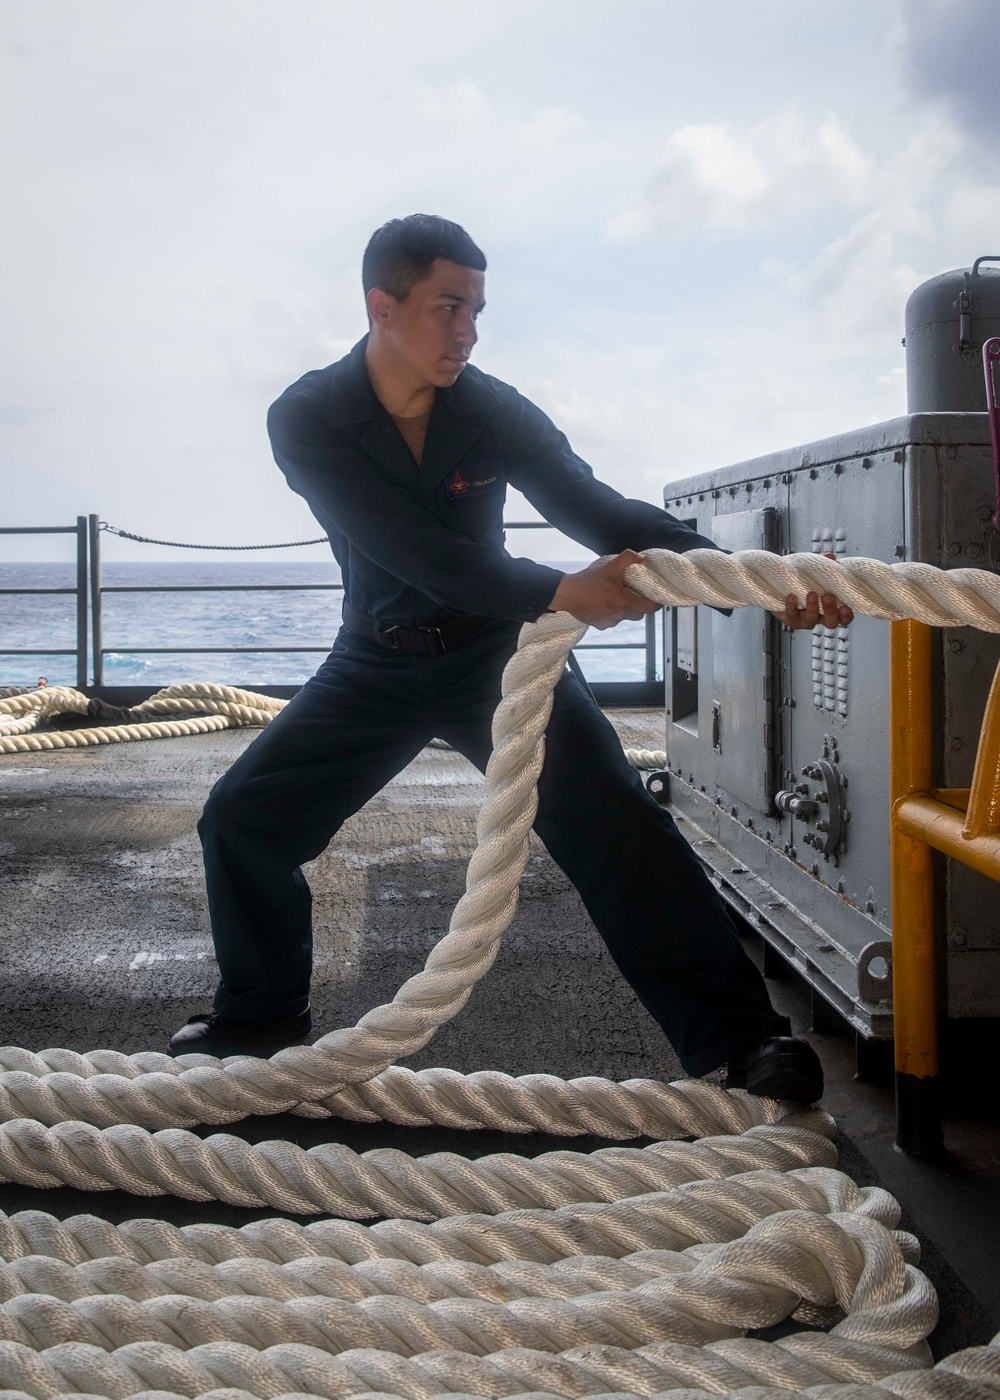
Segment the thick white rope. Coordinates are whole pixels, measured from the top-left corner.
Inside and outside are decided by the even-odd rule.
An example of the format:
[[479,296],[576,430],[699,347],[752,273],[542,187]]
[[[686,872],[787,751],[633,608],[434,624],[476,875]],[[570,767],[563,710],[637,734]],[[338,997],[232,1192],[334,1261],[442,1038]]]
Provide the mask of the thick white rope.
[[[990,1400],[1000,1395],[1000,1333],[989,1346],[970,1348],[946,1359],[930,1370],[890,1369],[892,1353],[886,1353],[881,1369],[873,1356],[863,1361],[844,1344],[837,1358],[852,1379],[838,1384],[826,1366],[827,1352],[796,1337],[770,1344],[756,1341],[725,1341],[698,1348],[659,1343],[626,1353],[614,1348],[575,1348],[556,1358],[515,1348],[503,1354],[503,1364],[493,1365],[493,1358],[471,1363],[454,1353],[429,1353],[407,1364],[378,1352],[358,1350],[335,1360],[307,1346],[279,1346],[257,1353],[236,1344],[209,1344],[179,1355],[167,1346],[146,1343],[120,1349],[111,1359],[101,1349],[71,1343],[40,1354],[14,1344],[0,1344],[11,1378],[26,1388],[0,1390],[0,1400],[80,1400],[98,1393],[120,1400],[308,1400],[316,1396],[352,1396],[356,1400],[392,1400],[399,1395],[421,1400],[560,1400],[585,1395],[591,1400],[673,1400],[788,1400],[791,1393],[817,1400]],[[163,1388],[152,1379],[167,1372],[170,1379]]]
[[[713,1085],[691,1080],[668,1084],[648,1080],[612,1081],[593,1076],[564,1082],[551,1075],[510,1076],[494,1070],[466,1075],[438,1067],[418,1072],[394,1065],[367,1083],[353,1085],[316,1102],[289,1105],[291,1111],[316,1117],[335,1116],[363,1122],[390,1121],[409,1126],[438,1125],[463,1129],[486,1128],[514,1132],[541,1131],[568,1136],[588,1134],[614,1138],[700,1136],[719,1131],[739,1133],[758,1123],[774,1122],[775,1108],[752,1096],[724,1096]],[[79,1118],[101,1126],[138,1119],[145,1127],[156,1128],[236,1121],[256,1109],[237,1100],[216,1104],[211,1119],[201,1116],[175,1089],[178,1076],[187,1084],[191,1063],[215,1069],[220,1062],[209,1056],[187,1056],[179,1061],[157,1051],[129,1056],[112,1051],[76,1052],[49,1049],[35,1054],[16,1047],[0,1047],[0,1122],[29,1117],[48,1125]],[[122,1080],[132,1081],[127,1114],[119,1108]]]
[[448,1348],[480,1357],[514,1346],[558,1354],[583,1341],[627,1348],[665,1341],[694,1345],[780,1322],[803,1306],[848,1314],[833,1333],[907,1351],[922,1342],[937,1320],[937,1300],[925,1276],[908,1266],[891,1234],[876,1221],[844,1212],[828,1216],[792,1211],[773,1215],[751,1228],[743,1238],[708,1248],[702,1255],[609,1288],[605,1279],[561,1297],[540,1290],[495,1301],[484,1299],[466,1268],[466,1290],[418,1302],[399,1291],[376,1291],[355,1301],[327,1295],[280,1299],[239,1294],[208,1299],[163,1293],[138,1299],[90,1291],[67,1302],[49,1295],[17,1293],[0,1308],[0,1340],[42,1350],[68,1341],[99,1346],[110,1352],[137,1342],[161,1342],[182,1350],[226,1339],[259,1349],[295,1342],[335,1353],[364,1347],[408,1357]]
[[1000,631],[1000,577],[988,570],[963,568],[946,571],[922,562],[887,563],[863,557],[840,556],[834,561],[818,553],[781,555],[748,549],[728,555],[716,550],[694,550],[681,554],[651,549],[645,552],[645,563],[632,566],[624,575],[629,587],[664,604],[689,605],[700,603],[732,607],[752,605],[783,612],[787,595],[795,595],[802,606],[807,592],[831,593],[859,614],[889,620],[914,619],[935,626],[970,626],[993,632]]
[[[8,1180],[181,1195],[360,1217],[392,1213],[427,1219],[478,1210],[524,1217],[539,1208],[609,1212],[672,1195],[667,1231],[698,1240],[689,1260],[659,1259],[639,1276],[592,1264],[589,1278],[527,1285],[523,1263],[515,1298],[479,1273],[421,1282],[344,1296],[272,1293],[163,1293],[129,1275],[140,1298],[59,1280],[65,1297],[25,1291],[19,1270],[0,1272],[0,1385],[39,1397],[70,1391],[125,1397],[152,1388],[193,1396],[231,1387],[253,1395],[379,1393],[402,1395],[645,1392],[709,1381],[711,1392],[732,1386],[867,1383],[928,1362],[924,1340],[937,1314],[932,1288],[910,1264],[912,1241],[895,1238],[870,1210],[781,1209],[774,1194],[721,1178],[800,1168],[828,1150],[825,1115],[775,1115],[734,1137],[578,1154],[550,1153],[530,1163],[505,1155],[470,1163],[449,1153],[416,1162],[397,1152],[350,1153],[335,1143],[303,1152],[289,1144],[250,1145],[218,1134],[206,1141],[172,1127],[151,1135],[140,1122],[226,1122],[246,1114],[297,1108],[372,1117],[399,1091],[401,1121],[466,1120],[480,1126],[499,1111],[524,1131],[538,1125],[523,1100],[554,1098],[564,1131],[588,1131],[610,1115],[640,1131],[666,1107],[641,1080],[634,1090],[586,1079],[562,1088],[479,1075],[476,1086],[388,1074],[393,1059],[419,1049],[461,1006],[493,960],[514,909],[530,831],[553,688],[583,628],[557,614],[527,628],[505,674],[476,852],[449,933],[392,1002],[310,1047],[283,1051],[270,1062],[200,1057],[162,1067],[160,1057],[6,1051],[0,1084],[8,1120],[0,1133],[0,1169]],[[653,551],[626,576],[631,587],[661,602],[783,607],[785,594],[829,590],[860,612],[1000,631],[1000,581],[981,571],[941,572],[922,565],[697,551],[684,557]],[[87,706],[75,692],[37,692],[0,699],[0,744],[9,751],[127,740],[267,721],[280,705],[225,686],[163,691],[142,712],[194,717],[52,733],[33,729],[45,713]],[[847,1313],[828,1335],[804,1334],[772,1344],[706,1341],[787,1317],[826,1318]],[[703,1086],[681,1101],[731,1133],[735,1096]],[[733,1215],[694,1193],[714,1189],[741,1209],[748,1234],[733,1240]],[[905,1393],[937,1395],[935,1372],[907,1378],[931,1387]],[[44,1217],[64,1248],[74,1232]],[[42,1119],[22,1116],[20,1095],[28,1095]],[[367,1100],[360,1089],[386,1076]]]
[[[146,739],[178,737],[236,727],[266,725],[286,702],[231,687],[202,683],[188,683],[163,689],[132,712],[151,718],[128,723],[63,730],[42,730],[38,727],[52,715],[69,713],[88,714],[87,696],[69,687],[48,687],[0,699],[0,752],[48,751]],[[155,719],[155,715],[188,717]]]
[[[427,1223],[395,1218],[369,1226],[339,1219],[303,1224],[278,1217],[238,1228],[209,1224],[178,1227],[156,1219],[134,1219],[117,1226],[97,1216],[86,1215],[60,1220],[42,1212],[28,1211],[9,1217],[0,1212],[0,1255],[17,1273],[17,1262],[38,1256],[75,1266],[105,1260],[123,1260],[142,1265],[185,1261],[210,1266],[297,1265],[312,1271],[318,1259],[349,1265],[388,1260],[419,1266],[458,1260],[483,1266],[513,1262],[549,1264],[580,1256],[617,1260],[643,1250],[682,1250],[739,1237],[744,1229],[777,1210],[849,1211],[870,1216],[891,1229],[899,1219],[899,1205],[881,1188],[859,1188],[841,1173],[827,1167],[798,1168],[770,1169],[688,1181],[672,1190],[606,1204],[578,1203],[551,1209],[516,1210],[491,1217],[462,1214]],[[896,1238],[910,1263],[917,1259],[907,1237],[896,1231]]]
[[[200,683],[181,683],[161,690],[133,709],[135,715],[175,714],[194,716],[190,719],[150,721],[135,720],[122,724],[49,731],[39,729],[52,715],[72,713],[87,714],[88,699],[84,694],[69,687],[48,687],[32,692],[16,691],[17,699],[26,702],[7,711],[0,691],[0,752],[43,751],[149,739],[184,736],[236,727],[263,727],[285,706],[285,701],[230,687]],[[666,751],[626,747],[624,753],[630,764],[639,769],[654,769],[666,765]],[[235,701],[236,696],[245,696],[247,701]],[[431,740],[432,747],[444,741]]]
[[667,755],[665,750],[651,750],[643,748],[625,747],[624,752],[625,756],[631,766],[641,770],[661,769],[665,767],[667,762]]
[[[450,1390],[489,1396],[527,1390],[574,1395],[603,1390],[647,1393],[673,1385],[725,1380],[729,1386],[765,1381],[815,1382],[873,1380],[908,1366],[927,1366],[926,1331],[936,1313],[936,1300],[924,1277],[904,1263],[889,1233],[872,1221],[787,1214],[766,1221],[743,1240],[717,1247],[689,1273],[635,1288],[625,1309],[619,1295],[587,1295],[585,1315],[570,1348],[561,1346],[572,1305],[531,1299],[527,1304],[406,1306],[398,1300],[370,1300],[363,1333],[389,1345],[345,1348],[335,1357],[326,1338],[348,1314],[344,1305],[306,1303],[280,1310],[249,1300],[231,1300],[225,1311],[243,1334],[281,1333],[293,1309],[302,1315],[295,1340],[260,1344],[212,1338],[212,1323],[222,1307],[186,1302],[186,1315],[169,1299],[162,1305],[103,1307],[52,1308],[50,1329],[86,1330],[90,1313],[99,1341],[62,1340],[38,1349],[25,1342],[0,1341],[0,1372],[12,1387],[40,1394],[70,1390],[112,1396],[143,1388],[179,1390],[190,1395],[232,1385],[268,1396],[285,1390],[328,1395],[375,1390],[409,1397]],[[721,1288],[740,1319],[772,1318],[796,1298],[848,1314],[829,1334],[804,1334],[762,1347],[737,1338],[719,1343],[730,1325],[695,1327],[696,1306]],[[475,1337],[492,1323],[494,1331],[536,1338],[542,1346],[492,1346],[483,1352]],[[206,1338],[185,1347],[176,1327],[197,1334],[199,1321]],[[117,1344],[117,1336],[145,1332],[143,1341]],[[688,1309],[669,1310],[669,1297],[683,1299]],[[707,1329],[710,1340],[699,1347],[692,1338]],[[862,1329],[873,1337],[859,1346],[855,1334]],[[316,1337],[316,1319],[322,1317],[325,1331]],[[654,1342],[641,1340],[649,1331],[660,1335]],[[443,1331],[449,1345],[434,1345]]]
[[[793,1169],[706,1180],[616,1203],[508,1213],[489,1222],[465,1216],[428,1225],[396,1220],[367,1228],[336,1220],[303,1228],[277,1219],[235,1230],[214,1226],[173,1227],[157,1221],[134,1221],[118,1228],[92,1217],[62,1223],[36,1212],[0,1222],[0,1252],[13,1263],[0,1270],[0,1385],[38,1397],[66,1393],[124,1396],[153,1388],[193,1396],[232,1386],[261,1398],[286,1391],[325,1395],[377,1391],[423,1397],[430,1388],[488,1395],[532,1390],[571,1395],[603,1389],[652,1390],[709,1379],[747,1385],[769,1379],[801,1391],[806,1383],[867,1380],[929,1362],[923,1340],[937,1315],[933,1289],[905,1260],[915,1257],[915,1240],[890,1234],[899,1210],[885,1191],[860,1189],[829,1168]],[[791,1314],[808,1323],[836,1323],[829,1335],[807,1334],[776,1344],[787,1354],[775,1359],[768,1344],[725,1343],[752,1352],[716,1359],[720,1337]],[[645,1149],[680,1161],[684,1151],[717,1153],[717,1145],[703,1142]],[[827,1144],[829,1140],[801,1129],[777,1127],[765,1132]],[[738,1248],[703,1243],[671,1253],[690,1238],[733,1240]],[[717,1144],[740,1157],[752,1145],[737,1137]],[[564,1263],[555,1275],[531,1265],[538,1253],[546,1263]]]
[[605,1148],[590,1154],[554,1151],[533,1159],[503,1153],[470,1161],[449,1152],[415,1159],[394,1149],[377,1149],[361,1154],[335,1142],[305,1150],[284,1140],[251,1145],[239,1137],[217,1134],[206,1139],[182,1130],[149,1131],[130,1124],[101,1129],[83,1122],[67,1122],[48,1129],[28,1118],[5,1124],[0,1132],[0,1179],[43,1189],[65,1184],[84,1190],[121,1190],[145,1196],[168,1194],[191,1200],[217,1200],[246,1207],[271,1206],[290,1213],[332,1213],[352,1220],[399,1214],[425,1220],[472,1210],[493,1213],[515,1208],[554,1207],[573,1201],[610,1201],[664,1189],[699,1176],[725,1176],[735,1171],[829,1162],[828,1146],[820,1133],[793,1126],[758,1128],[738,1137],[709,1138],[697,1143],[660,1143],[647,1148]]
[[[279,1299],[318,1296],[356,1301],[371,1296],[403,1296],[424,1303],[451,1296],[475,1296],[495,1302],[534,1296],[567,1298],[594,1291],[624,1290],[654,1277],[691,1270],[709,1244],[739,1238],[749,1225],[786,1210],[867,1215],[891,1229],[899,1220],[899,1206],[882,1188],[859,1188],[845,1175],[826,1167],[788,1171],[756,1171],[713,1181],[700,1181],[599,1209],[505,1213],[487,1225],[496,1242],[473,1261],[462,1231],[487,1224],[476,1217],[451,1217],[451,1234],[436,1230],[430,1247],[443,1256],[419,1263],[400,1256],[398,1229],[393,1241],[361,1237],[369,1257],[353,1258],[357,1237],[346,1240],[350,1261],[342,1258],[346,1242],[320,1240],[323,1251],[275,1261],[255,1237],[253,1256],[206,1260],[191,1253],[149,1261],[129,1230],[101,1229],[101,1252],[79,1263],[72,1245],[69,1259],[52,1255],[52,1241],[42,1238],[42,1250],[29,1249],[15,1221],[0,1216],[0,1229],[13,1247],[0,1264],[0,1301],[37,1293],[68,1301],[91,1295],[120,1294],[136,1299],[175,1294],[205,1299],[247,1295]],[[908,1263],[919,1256],[910,1236],[893,1231]],[[622,1239],[638,1231],[645,1247],[621,1255]],[[424,1259],[430,1237],[425,1232],[417,1238],[417,1254]],[[178,1234],[170,1244],[199,1248]],[[694,1237],[698,1242],[677,1249],[677,1241]],[[581,1248],[580,1233],[592,1241],[589,1251]],[[545,1260],[529,1257],[540,1250]]]
[[[288,1355],[311,1350],[308,1393],[331,1394],[372,1388],[369,1367],[382,1374],[378,1390],[422,1395],[427,1364],[441,1384],[440,1364],[455,1366],[460,1355],[487,1357],[470,1376],[466,1360],[460,1390],[495,1394],[497,1378],[522,1391],[527,1367],[556,1393],[580,1394],[578,1358],[590,1378],[585,1390],[609,1386],[608,1367],[634,1383],[636,1353],[667,1353],[667,1380],[682,1379],[669,1363],[674,1352],[794,1313],[804,1321],[837,1321],[829,1337],[808,1339],[810,1353],[794,1367],[796,1380],[853,1379],[928,1362],[923,1339],[936,1317],[936,1300],[924,1277],[905,1263],[916,1243],[903,1237],[903,1251],[876,1216],[892,1222],[899,1212],[885,1192],[863,1193],[836,1172],[797,1173],[810,1197],[807,1208],[771,1215],[732,1244],[698,1246],[681,1255],[656,1249],[615,1264],[581,1255],[554,1273],[520,1261],[491,1271],[478,1265],[429,1265],[416,1269],[397,1260],[331,1270],[329,1260],[298,1253],[287,1222],[274,1221],[232,1232],[207,1226],[185,1228],[210,1244],[210,1257],[228,1251],[232,1262],[212,1269],[173,1257],[144,1267],[110,1254],[72,1270],[43,1255],[20,1256],[21,1268],[0,1273],[6,1301],[0,1313],[0,1382],[41,1395],[71,1389],[106,1395],[126,1394],[137,1357],[145,1386],[178,1388],[179,1352],[209,1368],[185,1394],[201,1394],[205,1383],[246,1386],[247,1366],[256,1371],[253,1394],[269,1395],[282,1388]],[[234,1236],[266,1233],[279,1242],[279,1257],[293,1253],[294,1268],[260,1270],[232,1249]],[[154,1250],[174,1243],[161,1222],[133,1222],[119,1230],[96,1221],[108,1244],[132,1244],[138,1226],[155,1231]],[[343,1254],[341,1221],[302,1230]],[[56,1259],[79,1241],[72,1230],[56,1222]],[[812,1210],[833,1204],[856,1206],[819,1217]],[[423,1227],[426,1241],[435,1232],[432,1249],[442,1243],[441,1226]],[[384,1237],[401,1223],[389,1221],[366,1235]],[[789,1364],[771,1359],[766,1369],[769,1380]],[[761,1379],[760,1357],[742,1379]],[[401,1372],[393,1357],[419,1357]],[[559,1384],[552,1386],[552,1356],[556,1352]],[[244,1351],[264,1352],[255,1368]],[[644,1202],[635,1201],[634,1215],[642,1219]],[[725,1183],[712,1183],[721,1200]],[[24,1292],[25,1282],[45,1293]]]

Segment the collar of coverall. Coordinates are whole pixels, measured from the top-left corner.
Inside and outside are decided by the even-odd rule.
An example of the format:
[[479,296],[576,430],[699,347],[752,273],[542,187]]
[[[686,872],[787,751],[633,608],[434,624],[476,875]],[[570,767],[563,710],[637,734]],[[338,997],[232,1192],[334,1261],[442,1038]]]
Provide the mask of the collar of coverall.
[[[343,359],[332,367],[329,401],[327,414],[329,425],[334,428],[375,420],[383,411],[372,389],[365,363],[365,352],[368,339],[367,334]],[[466,417],[496,409],[501,402],[473,368],[467,367],[452,387],[438,390],[436,402],[443,404],[454,417]]]

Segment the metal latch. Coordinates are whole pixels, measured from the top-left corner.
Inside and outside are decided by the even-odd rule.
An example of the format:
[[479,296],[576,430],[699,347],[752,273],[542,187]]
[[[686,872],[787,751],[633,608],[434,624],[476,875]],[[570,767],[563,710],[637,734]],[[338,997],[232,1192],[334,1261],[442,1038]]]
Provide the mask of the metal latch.
[[972,338],[972,298],[969,284],[970,274],[965,273],[965,287],[958,297],[957,306],[959,313],[959,341],[957,347],[957,353],[964,358],[971,356],[974,348]]
[[791,791],[780,791],[775,798],[775,805],[779,811],[797,816],[802,819],[814,816],[818,813],[818,803],[813,799],[807,796],[808,790],[807,785],[800,785]]
[[[857,966],[858,993],[861,1000],[871,1002],[889,1001],[892,997],[892,942],[885,940],[879,940],[867,944],[860,953]],[[885,971],[881,973],[880,964],[885,966]],[[874,964],[876,971],[872,970]]]
[[959,340],[955,350],[965,360],[980,348],[973,340],[973,314],[974,302],[971,279],[978,275],[980,265],[985,262],[1000,262],[1000,255],[984,255],[974,261],[971,271],[964,274],[964,287],[957,300],[956,307],[959,313]]
[[802,767],[802,776],[818,785],[814,793],[806,781],[776,794],[774,801],[777,810],[810,825],[802,836],[803,844],[812,847],[826,859],[838,863],[838,851],[844,842],[851,815],[847,803],[847,780],[838,767],[836,746],[828,735],[823,757]]
[[995,366],[1000,363],[1000,337],[992,337],[983,344],[983,359],[986,387],[987,407],[991,438],[993,461],[994,491],[994,508],[990,520],[990,526],[996,532],[1000,532],[1000,402],[995,377]]

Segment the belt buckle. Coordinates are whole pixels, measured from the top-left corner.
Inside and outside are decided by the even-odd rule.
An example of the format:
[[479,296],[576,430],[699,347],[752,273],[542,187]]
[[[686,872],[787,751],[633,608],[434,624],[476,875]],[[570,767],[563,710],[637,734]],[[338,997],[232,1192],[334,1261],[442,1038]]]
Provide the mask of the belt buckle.
[[398,635],[400,628],[399,624],[388,627],[377,626],[375,632],[375,639],[380,645],[398,652],[402,649]]
[[[432,656],[438,656],[447,653],[447,647],[440,627],[421,627],[419,630],[423,633],[428,640],[428,654]],[[439,649],[434,649],[430,644],[432,638],[436,639],[436,644]]]

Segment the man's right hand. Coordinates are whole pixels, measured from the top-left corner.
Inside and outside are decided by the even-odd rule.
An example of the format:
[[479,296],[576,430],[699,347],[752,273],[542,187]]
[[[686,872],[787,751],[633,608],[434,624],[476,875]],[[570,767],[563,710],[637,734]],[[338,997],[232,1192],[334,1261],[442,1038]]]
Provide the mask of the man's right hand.
[[548,606],[551,611],[566,611],[580,621],[601,630],[612,627],[623,620],[639,620],[644,616],[657,611],[660,605],[627,587],[623,581],[624,571],[634,564],[643,562],[644,556],[631,550],[626,550],[611,560],[595,562],[577,573],[565,574]]

